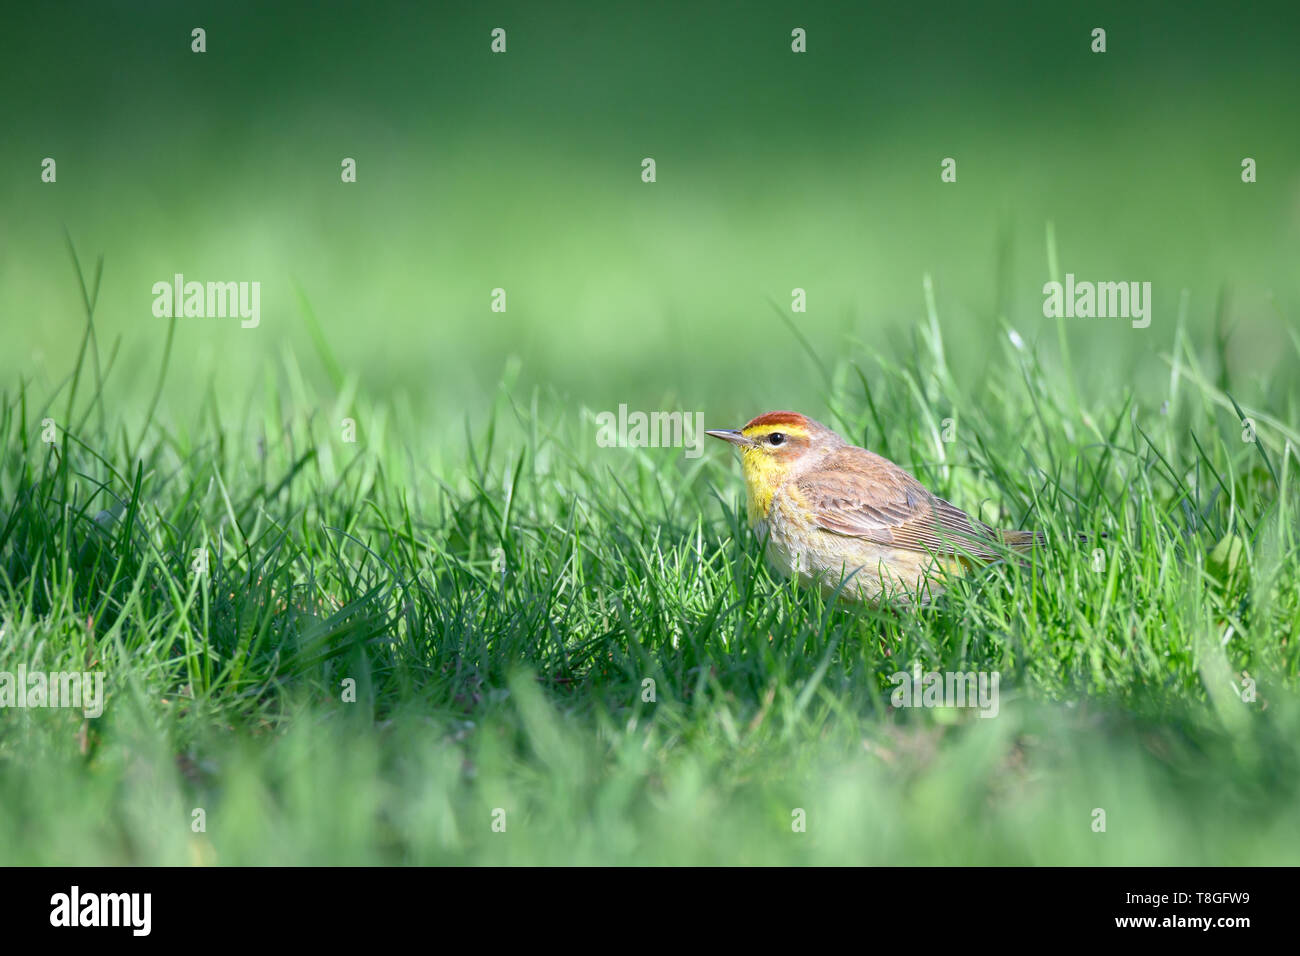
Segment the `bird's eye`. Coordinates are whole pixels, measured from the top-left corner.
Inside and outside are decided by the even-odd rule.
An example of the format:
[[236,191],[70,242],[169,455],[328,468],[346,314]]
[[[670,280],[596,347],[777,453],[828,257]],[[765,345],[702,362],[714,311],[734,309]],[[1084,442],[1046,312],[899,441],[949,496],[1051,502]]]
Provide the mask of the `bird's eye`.
[[776,432],[769,435],[769,443],[774,446],[780,445],[784,443],[786,436],[782,433]]

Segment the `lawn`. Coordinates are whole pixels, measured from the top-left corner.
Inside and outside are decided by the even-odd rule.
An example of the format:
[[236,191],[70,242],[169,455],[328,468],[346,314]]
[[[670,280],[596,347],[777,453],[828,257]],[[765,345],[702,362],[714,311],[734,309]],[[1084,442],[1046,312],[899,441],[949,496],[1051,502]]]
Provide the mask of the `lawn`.
[[[1297,536],[1293,433],[1279,422],[1246,441],[1232,400],[1189,348],[1173,356],[1167,401],[1142,407],[1127,393],[1085,408],[1017,337],[996,344],[995,374],[962,387],[947,370],[937,320],[907,348],[826,366],[825,419],[864,444],[914,466],[933,490],[997,523],[1044,530],[1049,542],[1029,565],[999,565],[957,580],[933,607],[910,611],[843,606],[772,577],[744,520],[738,467],[720,446],[694,461],[677,449],[598,449],[592,419],[566,413],[555,397],[503,381],[487,422],[433,444],[392,425],[410,413],[385,402],[320,395],[289,361],[245,409],[215,399],[187,429],[123,423],[104,396],[116,370],[88,334],[71,380],[53,397],[22,387],[5,395],[0,670],[103,671],[109,706],[94,720],[65,709],[8,709],[0,729],[4,797],[0,836],[8,863],[426,863],[1281,863],[1297,861]],[[892,674],[920,671],[999,673],[998,710],[891,707]],[[1293,384],[1277,380],[1265,391],[1294,404]],[[43,419],[70,423],[41,441]],[[348,408],[363,425],[344,441]],[[321,368],[340,366],[322,340]]]

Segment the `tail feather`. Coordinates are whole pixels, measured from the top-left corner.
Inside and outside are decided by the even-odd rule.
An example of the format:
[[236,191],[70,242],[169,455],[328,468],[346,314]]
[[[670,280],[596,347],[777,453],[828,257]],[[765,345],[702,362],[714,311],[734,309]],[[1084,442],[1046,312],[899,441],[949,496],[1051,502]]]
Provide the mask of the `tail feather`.
[[[1027,553],[1035,548],[1046,544],[1046,533],[1017,530],[1004,530],[999,533],[1003,545],[1020,553]],[[1094,535],[1079,533],[1076,538],[1081,544],[1085,544],[1110,537],[1105,531]]]
[[1046,538],[1042,532],[1037,532],[1017,530],[1005,530],[1000,533],[1002,544],[1020,553],[1026,553],[1039,546],[1045,544]]

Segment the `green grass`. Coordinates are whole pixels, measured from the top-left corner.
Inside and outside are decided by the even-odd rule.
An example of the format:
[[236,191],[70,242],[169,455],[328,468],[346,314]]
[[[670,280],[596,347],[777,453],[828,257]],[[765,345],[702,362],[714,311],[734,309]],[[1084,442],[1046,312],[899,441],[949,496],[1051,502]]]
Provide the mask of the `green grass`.
[[[1300,561],[1293,426],[1300,392],[1283,370],[1236,384],[1223,351],[1198,347],[1181,323],[1166,361],[1169,385],[1092,397],[1054,358],[1004,333],[988,346],[982,375],[951,372],[933,296],[926,323],[893,347],[846,343],[833,365],[790,334],[791,376],[825,382],[822,407],[802,409],[911,469],[934,491],[996,524],[1044,530],[1048,543],[1028,566],[998,566],[956,581],[933,607],[907,612],[846,607],[772,578],[744,522],[738,466],[720,446],[692,461],[673,449],[598,449],[593,414],[557,392],[519,386],[511,363],[487,414],[476,420],[446,405],[360,391],[317,328],[315,355],[291,352],[246,396],[207,390],[198,415],[178,423],[167,416],[169,348],[151,354],[160,377],[149,404],[115,405],[116,351],[97,342],[89,320],[68,379],[48,390],[17,382],[0,400],[0,669],[103,670],[109,706],[96,721],[61,709],[0,711],[0,863],[936,863],[1300,863],[1300,697],[1297,692]],[[891,673],[913,669],[1001,673],[1000,713],[890,707]],[[725,426],[764,409],[709,408],[710,425]],[[87,317],[94,315],[100,269],[81,282]],[[1239,699],[1243,673],[1257,682],[1254,702]],[[208,549],[209,573],[193,574],[196,549]],[[1258,442],[1242,441],[1244,416],[1255,419]],[[357,442],[343,442],[343,418],[356,421]],[[1093,832],[1093,809],[1106,810],[1106,832]],[[40,440],[48,417],[58,440]]]

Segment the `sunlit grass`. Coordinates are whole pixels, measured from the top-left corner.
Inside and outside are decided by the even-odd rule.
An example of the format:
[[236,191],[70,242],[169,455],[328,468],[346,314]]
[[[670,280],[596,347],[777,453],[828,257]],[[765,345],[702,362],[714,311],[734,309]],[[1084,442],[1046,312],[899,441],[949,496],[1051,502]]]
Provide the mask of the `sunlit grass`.
[[[0,845],[5,863],[625,862],[660,863],[1296,863],[1297,624],[1300,614],[1291,382],[1256,378],[1238,390],[1179,335],[1166,397],[1151,405],[1131,391],[1089,401],[1018,335],[1004,334],[987,351],[988,375],[967,380],[949,369],[940,307],[930,298],[928,319],[911,340],[832,361],[792,333],[788,350],[825,382],[822,407],[803,409],[911,469],[934,491],[997,524],[1043,530],[1049,542],[1028,566],[997,566],[957,581],[935,606],[914,612],[842,607],[772,578],[743,519],[738,468],[720,448],[694,461],[671,449],[598,449],[590,414],[556,392],[521,388],[508,367],[486,422],[470,426],[443,410],[359,391],[316,328],[316,354],[287,354],[254,397],[207,396],[201,416],[176,424],[150,404],[121,410],[112,401],[113,356],[88,331],[70,379],[49,394],[8,387],[0,411],[5,451],[0,476],[0,669],[103,670],[110,704],[98,721],[59,709],[0,712]],[[999,716],[890,707],[891,674],[914,669],[1000,672]],[[95,271],[82,284],[88,314],[96,307]],[[159,348],[157,395],[164,395],[169,360]],[[1245,416],[1257,419],[1257,442],[1242,441]],[[1093,832],[1094,810],[1106,810],[1107,832]]]

